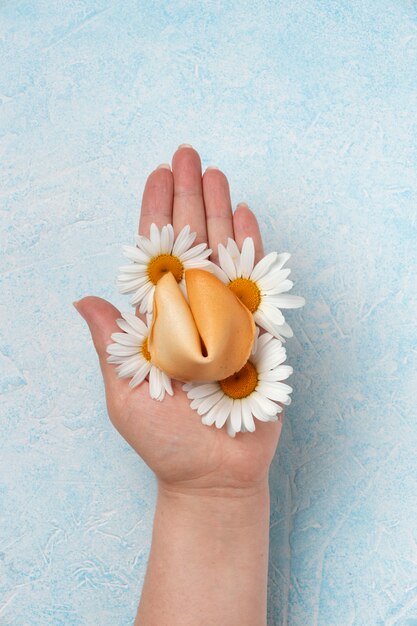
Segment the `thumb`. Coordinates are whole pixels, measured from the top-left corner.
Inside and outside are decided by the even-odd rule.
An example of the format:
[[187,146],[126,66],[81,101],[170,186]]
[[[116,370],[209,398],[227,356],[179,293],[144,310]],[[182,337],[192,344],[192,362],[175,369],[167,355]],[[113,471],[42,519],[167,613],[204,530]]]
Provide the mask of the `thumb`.
[[98,355],[102,372],[106,387],[112,386],[119,380],[116,375],[114,365],[108,363],[106,349],[108,345],[112,343],[111,334],[120,331],[115,321],[121,317],[119,310],[111,304],[102,298],[91,296],[87,296],[78,301],[73,303],[74,307],[87,323],[91,334],[94,346]]

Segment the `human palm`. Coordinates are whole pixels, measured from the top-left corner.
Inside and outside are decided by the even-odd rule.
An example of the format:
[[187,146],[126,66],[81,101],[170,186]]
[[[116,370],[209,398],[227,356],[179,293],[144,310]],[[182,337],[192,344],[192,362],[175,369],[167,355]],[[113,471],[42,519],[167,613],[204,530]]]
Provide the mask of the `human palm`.
[[[131,390],[126,379],[118,378],[116,370],[107,360],[106,346],[112,342],[111,333],[120,331],[115,322],[121,315],[114,306],[99,298],[89,296],[76,303],[76,308],[87,321],[99,358],[105,384],[108,413],[115,427],[155,473],[158,480],[167,487],[180,490],[231,490],[257,486],[266,477],[281,431],[282,421],[265,423],[256,421],[256,432],[239,434],[232,440],[225,430],[203,425],[199,416],[191,407],[180,382],[174,381],[174,397],[166,395],[163,403],[150,399],[147,381]],[[264,252],[256,218],[246,205],[241,205],[232,213],[228,180],[220,170],[208,168],[202,176],[200,159],[197,152],[188,145],[180,148],[173,154],[172,169],[161,166],[152,172],[147,180],[143,195],[138,233],[148,236],[151,222],[160,227],[171,222],[177,234],[186,223],[197,233],[196,243],[206,242],[213,251],[211,259],[217,262],[217,247],[219,243],[226,244],[228,237],[234,238],[240,247],[246,236],[252,236],[258,261]]]

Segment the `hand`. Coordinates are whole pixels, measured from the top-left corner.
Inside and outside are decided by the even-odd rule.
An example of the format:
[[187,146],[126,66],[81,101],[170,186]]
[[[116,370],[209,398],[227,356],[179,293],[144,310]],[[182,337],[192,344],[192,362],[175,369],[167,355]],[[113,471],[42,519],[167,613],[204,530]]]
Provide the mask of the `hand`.
[[[111,334],[120,331],[115,320],[120,317],[119,311],[109,303],[97,297],[88,296],[75,303],[76,308],[88,323],[99,359],[105,385],[108,413],[115,427],[155,473],[159,486],[171,491],[200,493],[237,494],[264,486],[268,478],[268,470],[280,436],[282,421],[264,423],[256,420],[256,432],[239,434],[233,439],[227,435],[225,428],[208,427],[202,424],[199,415],[190,408],[188,398],[182,390],[182,383],[173,380],[174,397],[166,396],[163,403],[150,399],[147,382],[131,390],[127,379],[119,379],[114,365],[107,363],[106,345],[112,343]],[[186,223],[197,233],[196,243],[206,242],[213,251],[211,259],[217,262],[217,247],[219,243],[226,244],[228,237],[234,238],[240,248],[246,235],[254,239],[257,261],[263,256],[262,242],[256,218],[246,205],[239,205],[233,215],[227,178],[219,169],[207,169],[202,176],[200,156],[193,148],[183,146],[173,154],[172,171],[166,167],[159,167],[150,174],[145,185],[140,216],[139,233],[148,236],[151,223],[155,222],[159,227],[172,222],[176,235]]]

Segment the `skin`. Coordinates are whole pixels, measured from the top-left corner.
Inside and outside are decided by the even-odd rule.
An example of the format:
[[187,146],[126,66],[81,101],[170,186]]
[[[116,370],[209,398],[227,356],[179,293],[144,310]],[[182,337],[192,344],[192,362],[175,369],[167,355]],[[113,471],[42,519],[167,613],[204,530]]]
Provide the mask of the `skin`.
[[[99,298],[88,296],[74,304],[88,324],[98,356],[104,380],[108,412],[113,425],[155,473],[158,489],[151,550],[136,622],[142,626],[194,626],[211,624],[261,626],[266,625],[266,598],[268,555],[269,505],[268,472],[280,436],[282,421],[264,423],[257,421],[255,433],[240,433],[232,440],[223,429],[202,425],[198,414],[192,409],[180,383],[174,382],[174,397],[166,396],[162,403],[150,399],[147,382],[132,390],[125,379],[118,379],[114,365],[107,363],[106,345],[112,343],[111,334],[120,330],[115,321],[121,315],[114,306]],[[148,236],[151,222],[161,226],[172,222],[176,235],[186,223],[197,233],[196,243],[206,242],[213,251],[211,259],[217,261],[217,244],[226,244],[228,237],[234,238],[240,247],[246,235],[254,239],[257,261],[264,255],[257,219],[243,202],[232,212],[228,180],[218,168],[209,168],[202,174],[200,156],[191,146],[180,146],[173,155],[171,168],[163,165],[154,170],[147,179],[141,205],[139,232]]]

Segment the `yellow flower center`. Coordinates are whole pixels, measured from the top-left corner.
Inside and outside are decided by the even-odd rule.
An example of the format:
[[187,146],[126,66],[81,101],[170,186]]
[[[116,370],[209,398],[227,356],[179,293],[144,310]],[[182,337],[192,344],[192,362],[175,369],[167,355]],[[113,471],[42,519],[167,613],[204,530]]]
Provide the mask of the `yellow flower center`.
[[249,279],[240,277],[230,282],[228,286],[249,310],[250,312],[254,313],[258,308],[261,302],[261,293],[255,282]]
[[161,254],[151,259],[147,269],[148,275],[151,282],[156,285],[162,276],[171,271],[177,282],[180,282],[183,277],[184,269],[183,265],[179,258],[170,254]]
[[151,355],[148,348],[148,338],[146,338],[142,344],[141,349],[141,353],[144,358],[148,361],[151,361]]
[[258,375],[255,367],[249,360],[238,372],[227,378],[219,382],[222,389],[225,394],[233,399],[241,399],[247,397],[256,389],[258,382]]

